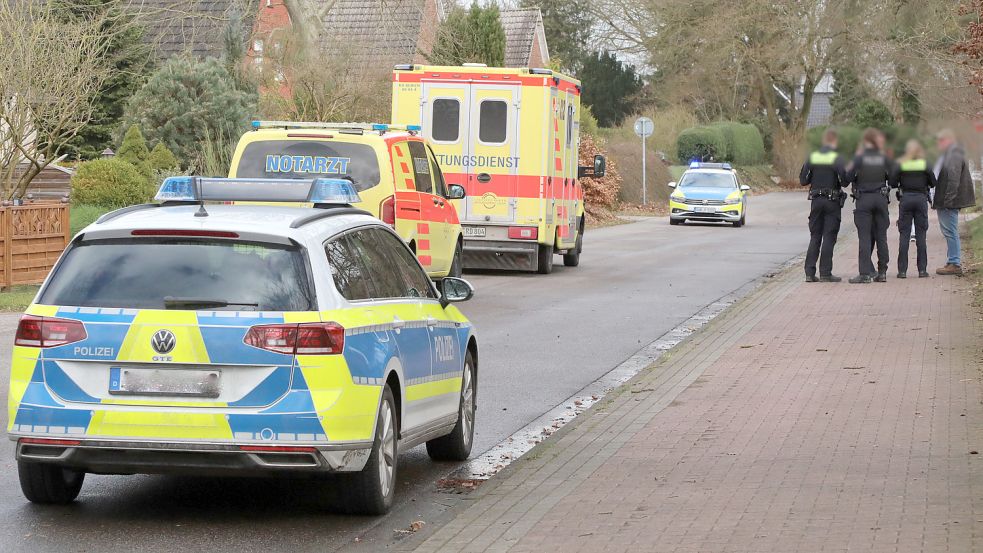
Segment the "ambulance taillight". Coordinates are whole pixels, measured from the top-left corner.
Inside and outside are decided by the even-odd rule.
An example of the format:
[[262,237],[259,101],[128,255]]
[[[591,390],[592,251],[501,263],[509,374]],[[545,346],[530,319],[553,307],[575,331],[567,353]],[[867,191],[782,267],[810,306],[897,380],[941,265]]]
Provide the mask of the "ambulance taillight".
[[79,321],[29,315],[24,315],[20,321],[15,336],[15,345],[27,347],[48,348],[62,346],[87,339],[87,333],[83,324]]
[[538,227],[509,227],[508,232],[509,239],[528,240],[538,240]]
[[380,203],[380,219],[385,223],[395,228],[395,200],[394,196],[389,196]]

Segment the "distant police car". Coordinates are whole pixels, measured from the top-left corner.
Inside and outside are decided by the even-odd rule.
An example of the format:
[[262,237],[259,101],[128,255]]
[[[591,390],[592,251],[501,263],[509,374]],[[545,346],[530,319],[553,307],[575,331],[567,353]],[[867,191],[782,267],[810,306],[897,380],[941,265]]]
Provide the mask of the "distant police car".
[[[437,290],[404,242],[384,223],[346,204],[359,200],[348,180],[282,181],[185,177],[166,179],[157,196],[163,203],[134,206],[108,214],[76,235],[22,319],[16,333],[9,389],[9,435],[17,441],[16,455],[23,493],[34,503],[67,503],[77,497],[85,474],[180,473],[230,475],[318,474],[341,471],[351,489],[345,504],[354,513],[383,513],[392,503],[399,451],[425,442],[431,458],[464,460],[472,448],[478,349],[472,325],[450,302],[467,300],[474,291],[466,281],[447,277]],[[199,205],[199,201],[310,202],[315,208],[262,205]]]
[[431,277],[461,276],[463,264],[463,238],[457,210],[449,200],[465,198],[463,186],[445,183],[441,170],[428,143],[419,134],[419,127],[371,124],[268,121],[253,121],[254,129],[240,138],[231,163],[230,177],[267,178],[288,178],[343,177],[351,181],[360,196],[357,206],[388,223],[411,248]]
[[670,213],[670,224],[677,225],[687,220],[731,222],[735,227],[742,227],[746,220],[748,186],[740,184],[736,173],[729,164],[693,162],[678,183],[674,182],[669,183],[669,187],[674,189],[669,199]]

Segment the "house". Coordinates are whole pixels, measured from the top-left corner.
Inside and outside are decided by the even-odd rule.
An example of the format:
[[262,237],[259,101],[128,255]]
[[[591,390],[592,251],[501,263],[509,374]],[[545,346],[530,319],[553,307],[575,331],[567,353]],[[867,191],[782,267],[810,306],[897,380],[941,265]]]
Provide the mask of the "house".
[[505,67],[547,67],[550,60],[542,16],[539,8],[527,8],[525,9],[505,9],[501,11],[500,19],[506,36]]
[[[834,79],[831,73],[827,73],[820,80],[814,90],[810,111],[807,117],[806,127],[811,128],[830,125],[833,113],[832,112],[831,99],[834,93]],[[801,109],[803,102],[803,97],[804,83],[800,83],[795,95],[795,104],[796,108]]]
[[158,60],[163,60],[179,55],[189,55],[196,58],[221,57],[225,49],[224,42],[230,23],[238,19],[243,33],[243,45],[253,29],[253,15],[256,11],[255,0],[130,0],[130,5],[139,15],[139,19],[146,29],[144,38],[152,47]]

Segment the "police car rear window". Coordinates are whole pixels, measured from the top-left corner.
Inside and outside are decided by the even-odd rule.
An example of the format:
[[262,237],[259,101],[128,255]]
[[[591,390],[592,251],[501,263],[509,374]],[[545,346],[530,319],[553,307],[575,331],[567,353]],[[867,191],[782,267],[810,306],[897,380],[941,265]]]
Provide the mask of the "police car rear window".
[[381,175],[378,158],[374,149],[368,145],[327,140],[270,140],[250,143],[243,151],[236,173],[237,178],[313,178],[318,176],[339,177],[349,177],[353,180],[358,191],[366,190],[379,184]]
[[46,305],[114,308],[255,311],[311,311],[315,306],[305,254],[298,248],[273,244],[208,239],[135,238],[85,241],[72,246],[58,266],[44,290],[39,302]]

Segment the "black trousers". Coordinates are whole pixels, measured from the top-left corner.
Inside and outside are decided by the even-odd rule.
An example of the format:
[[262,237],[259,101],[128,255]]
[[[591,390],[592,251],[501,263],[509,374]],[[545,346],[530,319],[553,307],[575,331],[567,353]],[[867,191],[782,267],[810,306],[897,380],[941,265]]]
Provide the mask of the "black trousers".
[[841,207],[839,201],[821,197],[817,197],[811,200],[811,208],[808,221],[809,221],[810,241],[805,262],[805,272],[808,277],[816,276],[818,259],[820,276],[829,276],[832,271],[832,263],[833,251],[841,224]]
[[[859,245],[859,273],[865,275],[874,276],[878,273],[886,272],[889,264],[889,252],[887,240],[887,231],[889,224],[888,197],[878,192],[861,193],[855,204],[854,218],[858,233]],[[876,270],[872,261],[872,249],[876,246],[878,260]]]
[[920,273],[927,271],[927,252],[926,233],[929,225],[928,220],[928,196],[920,193],[904,193],[901,198],[898,225],[900,235],[898,259],[898,272],[907,272],[909,257],[909,248],[912,223],[914,223],[917,253],[917,268]]

